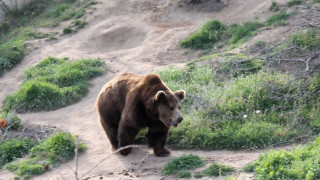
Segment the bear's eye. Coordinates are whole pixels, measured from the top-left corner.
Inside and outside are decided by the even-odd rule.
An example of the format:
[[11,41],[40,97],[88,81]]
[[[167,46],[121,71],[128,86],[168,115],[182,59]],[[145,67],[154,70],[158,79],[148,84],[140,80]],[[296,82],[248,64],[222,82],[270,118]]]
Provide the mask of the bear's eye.
[[173,107],[169,109],[172,111],[175,109]]

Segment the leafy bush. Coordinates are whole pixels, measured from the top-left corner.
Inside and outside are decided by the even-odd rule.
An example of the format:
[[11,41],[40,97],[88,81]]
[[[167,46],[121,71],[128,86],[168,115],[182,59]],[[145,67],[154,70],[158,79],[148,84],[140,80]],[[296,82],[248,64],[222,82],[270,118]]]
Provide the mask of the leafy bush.
[[188,178],[192,177],[192,176],[191,172],[185,171],[179,171],[177,174],[178,178]]
[[258,22],[254,22],[248,21],[241,25],[235,24],[233,24],[228,28],[227,33],[230,38],[229,43],[232,44],[237,44],[245,42],[248,38],[254,36],[259,28],[263,27],[265,25],[262,23]]
[[220,40],[222,35],[226,29],[225,27],[220,21],[216,20],[211,20],[213,21],[209,21],[206,23],[198,30],[193,34],[188,37],[184,40],[180,42],[181,47],[186,48],[201,49],[205,49],[212,48],[214,44]]
[[29,151],[35,144],[36,143],[27,138],[24,138],[20,139],[12,139],[0,145],[0,168],[1,168],[6,164],[18,158],[20,158],[24,155],[29,153]]
[[[43,173],[50,168],[59,166],[60,163],[74,158],[75,155],[76,139],[71,133],[60,132],[52,135],[46,139],[41,143],[31,149],[31,156],[24,160],[17,162],[13,162],[5,166],[5,168],[18,174],[23,176],[44,174]],[[86,148],[84,144],[78,141],[78,151],[83,153]]]
[[177,158],[175,158],[169,161],[165,166],[161,172],[164,175],[169,175],[176,174],[180,172],[180,174],[186,174],[179,171],[182,171],[189,170],[204,166],[205,164],[205,162],[199,156],[191,154],[187,155],[183,155]]
[[195,176],[198,178],[205,176],[223,176],[228,175],[235,171],[235,169],[233,167],[217,163],[214,163],[206,169],[201,172]]
[[320,164],[319,152],[320,150],[320,138],[318,138],[315,141],[305,146],[301,146],[296,148],[289,151],[282,150],[278,151],[273,150],[260,157],[255,163],[256,164],[255,173],[255,179],[262,179],[266,180],[277,179],[292,179],[303,180],[320,179],[320,170],[319,172]]
[[25,81],[14,94],[10,95],[6,98],[3,110],[8,112],[13,109],[19,112],[33,111],[50,110],[57,109],[76,102],[80,100],[88,91],[88,81],[93,78],[101,74],[104,70],[104,64],[102,61],[95,59],[86,59],[75,61],[68,61],[65,59],[61,59],[50,57],[40,62],[39,64],[26,70],[25,75]]
[[319,29],[315,29],[311,28],[312,29],[308,29],[305,31],[298,32],[291,35],[290,40],[292,43],[300,47],[309,49],[310,50],[315,50],[320,49],[320,31]]
[[277,26],[279,25],[284,26],[288,24],[288,22],[286,21],[290,16],[291,15],[286,13],[288,12],[285,11],[283,11],[279,13],[272,16],[266,20],[267,25],[272,26],[270,25]]

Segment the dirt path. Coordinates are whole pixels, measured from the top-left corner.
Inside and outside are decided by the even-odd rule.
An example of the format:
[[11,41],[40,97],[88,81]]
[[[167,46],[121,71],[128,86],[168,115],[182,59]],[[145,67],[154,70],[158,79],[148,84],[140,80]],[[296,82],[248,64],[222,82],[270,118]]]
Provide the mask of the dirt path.
[[[207,20],[216,18],[228,24],[250,20],[258,17],[263,20],[272,14],[267,10],[273,0],[255,0],[241,1],[233,0],[225,1],[228,5],[218,12],[204,13],[177,7],[173,0],[109,0],[97,4],[94,13],[87,18],[88,25],[76,34],[62,36],[58,40],[49,42],[32,42],[34,50],[29,53],[20,64],[0,78],[0,102],[4,100],[5,96],[15,91],[23,80],[22,74],[26,68],[36,64],[46,56],[67,57],[72,59],[87,58],[100,58],[105,61],[109,70],[106,74],[93,80],[88,95],[79,102],[73,105],[55,111],[23,114],[18,115],[23,121],[43,125],[52,125],[78,135],[88,148],[87,152],[79,157],[79,176],[86,179],[163,179],[160,174],[160,170],[168,159],[187,153],[197,154],[205,158],[208,162],[217,161],[234,166],[238,169],[257,158],[263,151],[248,152],[244,151],[235,152],[229,151],[212,151],[208,152],[198,151],[172,151],[172,155],[167,158],[155,158],[151,150],[146,147],[134,150],[128,157],[123,157],[117,154],[111,154],[109,142],[100,125],[95,106],[96,97],[104,84],[119,72],[131,72],[141,74],[146,74],[170,64],[180,65],[196,57],[198,53],[193,53],[186,55],[185,50],[181,50],[177,45],[179,41],[185,37]],[[74,170],[76,161],[72,161],[33,179],[75,179]],[[0,179],[8,179],[13,175],[3,170],[0,174]],[[249,179],[247,175],[239,175],[240,179]],[[283,0],[279,2],[284,4],[288,0]],[[87,173],[93,166],[93,170]],[[164,179],[173,179],[167,177]]]

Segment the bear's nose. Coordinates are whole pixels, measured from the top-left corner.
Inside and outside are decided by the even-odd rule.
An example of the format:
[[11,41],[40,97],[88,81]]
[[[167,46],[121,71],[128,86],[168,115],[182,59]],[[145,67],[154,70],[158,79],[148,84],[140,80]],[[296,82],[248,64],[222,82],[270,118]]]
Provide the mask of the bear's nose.
[[177,119],[178,121],[179,124],[183,119],[183,117],[180,117]]

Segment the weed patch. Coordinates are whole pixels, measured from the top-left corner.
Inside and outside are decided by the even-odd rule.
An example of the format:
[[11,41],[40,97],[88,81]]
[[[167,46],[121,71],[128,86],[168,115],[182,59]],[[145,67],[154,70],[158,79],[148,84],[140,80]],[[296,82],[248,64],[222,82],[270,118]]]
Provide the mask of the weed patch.
[[6,164],[10,162],[16,160],[14,159],[20,158],[24,155],[29,153],[29,151],[35,144],[36,143],[27,138],[23,138],[21,139],[12,139],[0,145],[0,169]]
[[264,155],[259,157],[259,159],[254,163],[255,179],[262,179],[266,180],[277,179],[295,179],[299,180],[312,179],[319,179],[320,177],[319,169],[320,165],[319,157],[320,143],[320,138],[311,143],[305,146],[300,146],[292,150],[288,151],[283,150],[279,151],[272,150]]
[[89,80],[105,72],[104,63],[96,59],[87,59],[71,61],[71,60],[48,57],[42,61],[37,65],[26,70],[25,75],[25,80],[16,92],[6,98],[3,108],[4,112],[9,112],[11,110],[15,110],[18,112],[37,111],[46,110],[53,110],[79,101],[88,91]]
[[269,26],[273,25],[274,26],[284,26],[288,24],[287,20],[290,16],[291,15],[286,13],[288,12],[285,11],[283,11],[279,13],[272,16],[266,20],[266,24]]
[[275,12],[279,11],[280,9],[279,5],[278,5],[274,0],[269,8],[270,11]]
[[304,4],[306,2],[303,0],[292,0],[288,2],[287,5],[287,6],[292,7],[292,6]]
[[320,49],[320,30],[311,28],[312,29],[308,29],[305,31],[298,32],[291,35],[290,40],[293,44],[298,46],[302,48],[306,48],[309,50],[315,50]]
[[[41,143],[31,149],[31,154],[29,158],[16,162],[11,163],[6,165],[5,168],[16,173],[17,175],[22,176],[29,176],[42,174],[49,169],[56,167],[61,163],[74,158],[75,154],[76,138],[69,133],[60,132],[52,135]],[[79,141],[78,146],[78,150],[80,153],[85,151],[85,145]]]
[[208,49],[213,47],[213,45],[221,39],[221,36],[226,29],[225,27],[220,21],[216,20],[211,20],[213,21],[209,21],[203,25],[200,29],[190,36],[188,37],[184,40],[180,42],[181,47],[185,48],[202,49]]
[[195,176],[198,178],[200,178],[206,176],[225,176],[230,174],[236,170],[233,167],[217,163],[214,163],[206,169],[201,172]]
[[199,156],[190,154],[188,155],[182,155],[181,157],[175,158],[169,161],[165,166],[161,172],[164,175],[171,175],[179,173],[179,176],[189,176],[185,174],[189,174],[190,173],[186,173],[185,170],[189,170],[204,166],[205,164],[205,162]]
[[227,32],[228,36],[230,37],[229,44],[232,45],[240,44],[244,42],[250,37],[254,36],[256,33],[258,29],[264,26],[264,24],[259,22],[252,22],[248,21],[250,22],[246,22],[243,24],[242,25],[234,24],[230,26]]

